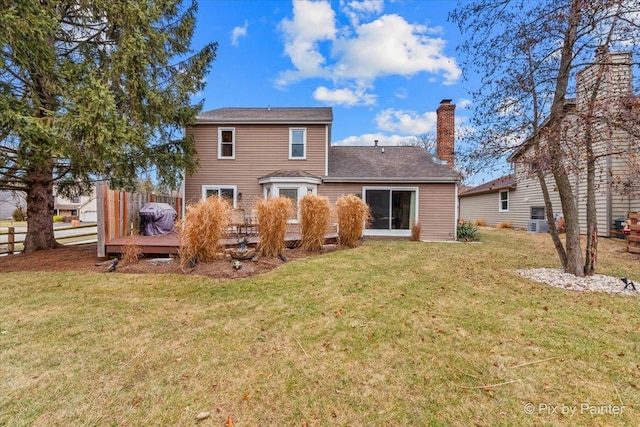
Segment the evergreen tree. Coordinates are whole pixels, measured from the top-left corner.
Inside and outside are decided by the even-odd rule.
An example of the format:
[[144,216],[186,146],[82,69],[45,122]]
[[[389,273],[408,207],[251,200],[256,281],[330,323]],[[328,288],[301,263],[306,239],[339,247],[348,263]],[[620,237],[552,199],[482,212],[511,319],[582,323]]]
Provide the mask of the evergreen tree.
[[198,50],[192,50],[191,41],[195,29],[197,3],[174,0],[139,1],[81,0],[72,2],[51,0],[2,0],[0,20],[0,188],[26,192],[28,229],[24,248],[25,252],[56,247],[52,225],[54,184],[61,194],[69,196],[86,193],[96,178],[109,179],[112,187],[130,189],[135,187],[139,174],[155,171],[160,184],[174,188],[184,171],[193,171],[194,142],[183,136],[183,128],[193,121],[202,105],[191,105],[190,98],[204,87],[204,77],[216,55],[217,43],[210,43]]

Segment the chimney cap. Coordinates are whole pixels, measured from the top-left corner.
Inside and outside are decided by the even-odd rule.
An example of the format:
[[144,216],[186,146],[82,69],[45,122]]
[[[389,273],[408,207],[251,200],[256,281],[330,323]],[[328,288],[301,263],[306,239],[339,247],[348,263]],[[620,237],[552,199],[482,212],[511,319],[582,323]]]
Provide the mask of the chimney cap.
[[452,101],[452,99],[442,99],[440,103],[441,104],[450,104]]

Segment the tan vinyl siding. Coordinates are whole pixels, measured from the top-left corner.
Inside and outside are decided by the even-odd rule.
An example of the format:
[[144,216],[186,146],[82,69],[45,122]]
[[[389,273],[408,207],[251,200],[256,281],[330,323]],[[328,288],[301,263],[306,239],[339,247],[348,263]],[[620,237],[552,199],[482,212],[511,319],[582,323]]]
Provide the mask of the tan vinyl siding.
[[456,184],[423,184],[419,186],[419,217],[418,221],[421,226],[421,240],[433,240],[452,241],[456,239],[455,233],[456,225]]
[[405,184],[371,183],[328,183],[318,186],[318,194],[328,197],[332,207],[340,196],[350,194],[362,196],[363,187],[369,187],[418,188],[418,217],[416,222],[421,225],[420,240],[455,240],[456,215],[455,184],[423,184],[417,185]]
[[[262,197],[262,186],[258,184],[258,178],[280,169],[293,170],[299,169],[320,176],[324,175],[325,167],[325,152],[327,132],[327,125],[290,126],[286,125],[251,125],[219,126],[224,128],[235,127],[235,159],[218,159],[218,125],[203,124],[188,128],[187,133],[195,137],[199,170],[193,175],[187,177],[185,185],[186,204],[201,200],[202,185],[236,185],[243,198],[238,201],[239,207],[250,209],[257,198]],[[289,160],[289,131],[291,127],[307,129],[307,151],[305,160]]]

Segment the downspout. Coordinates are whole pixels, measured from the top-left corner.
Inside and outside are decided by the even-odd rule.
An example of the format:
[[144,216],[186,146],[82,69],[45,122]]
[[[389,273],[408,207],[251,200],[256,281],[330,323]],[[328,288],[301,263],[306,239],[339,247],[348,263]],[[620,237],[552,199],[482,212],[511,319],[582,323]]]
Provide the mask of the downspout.
[[454,193],[455,195],[455,212],[454,219],[455,217],[453,237],[454,235],[454,241],[457,241],[457,227],[459,219],[459,209],[460,203],[459,205],[458,186],[458,182],[457,182],[453,185],[455,185],[455,189]]
[[610,232],[613,221],[612,214],[612,205],[613,201],[612,188],[612,160],[611,145],[607,143],[607,155],[606,166],[607,170],[606,177],[606,219],[607,223],[606,230],[606,237],[612,237]]
[[328,152],[330,147],[329,130],[329,125],[325,125],[325,170],[324,175],[328,177]]

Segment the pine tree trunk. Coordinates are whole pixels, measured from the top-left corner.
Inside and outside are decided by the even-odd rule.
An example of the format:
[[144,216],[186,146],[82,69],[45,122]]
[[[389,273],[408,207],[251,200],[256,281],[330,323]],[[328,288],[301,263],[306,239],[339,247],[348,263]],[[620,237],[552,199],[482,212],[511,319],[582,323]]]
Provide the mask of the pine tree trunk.
[[54,209],[53,186],[52,175],[50,171],[38,170],[30,172],[29,181],[29,188],[26,195],[27,209],[27,232],[24,244],[24,253],[34,252],[38,250],[51,249],[61,246],[54,238],[53,225],[53,213]]

